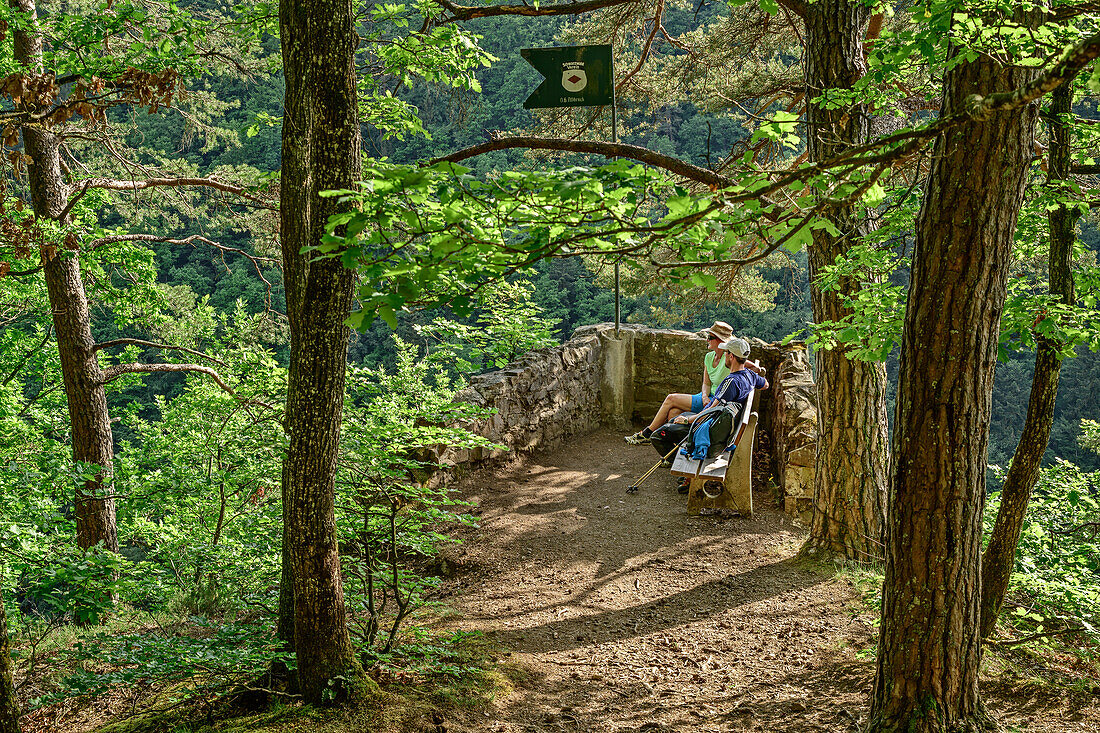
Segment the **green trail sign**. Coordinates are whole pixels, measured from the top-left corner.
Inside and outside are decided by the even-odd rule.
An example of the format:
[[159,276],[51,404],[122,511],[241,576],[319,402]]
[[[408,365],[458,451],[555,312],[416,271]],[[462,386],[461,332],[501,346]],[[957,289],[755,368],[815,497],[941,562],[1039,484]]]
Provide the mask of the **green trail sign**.
[[614,103],[614,81],[611,45],[581,46],[521,49],[521,55],[546,78],[524,103],[526,109],[581,106],[602,106]]

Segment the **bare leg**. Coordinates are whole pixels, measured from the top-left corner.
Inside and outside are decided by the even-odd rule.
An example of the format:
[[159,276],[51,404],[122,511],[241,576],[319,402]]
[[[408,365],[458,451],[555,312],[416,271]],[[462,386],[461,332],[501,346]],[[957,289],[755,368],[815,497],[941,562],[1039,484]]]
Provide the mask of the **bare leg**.
[[671,417],[670,413],[674,409],[678,410],[677,414],[691,410],[692,395],[676,393],[667,395],[653,420],[648,427],[650,430],[654,430],[667,422]]

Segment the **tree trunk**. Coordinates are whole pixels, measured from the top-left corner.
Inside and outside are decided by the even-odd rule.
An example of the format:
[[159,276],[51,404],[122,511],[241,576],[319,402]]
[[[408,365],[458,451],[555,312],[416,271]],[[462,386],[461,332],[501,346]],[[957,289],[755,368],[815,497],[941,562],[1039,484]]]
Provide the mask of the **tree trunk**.
[[[1033,104],[953,128],[938,139],[918,223],[901,352],[887,534],[886,572],[870,731],[979,731],[990,726],[978,695],[981,530],[992,385],[1013,235],[1031,160],[1037,106]],[[1014,89],[1035,78],[1035,72],[1012,67],[982,54],[975,61],[959,63],[944,74],[942,116],[960,111],[967,96]]]
[[[840,348],[815,352],[817,379],[818,441],[815,463],[814,512],[804,553],[829,555],[858,560],[882,558],[882,525],[886,499],[888,423],[886,409],[886,374],[884,364],[852,360]],[[862,40],[872,7],[852,0],[826,0],[806,5],[805,27],[806,31],[805,53],[808,155],[813,162],[829,159],[869,139],[869,118],[863,105],[828,109],[811,101],[829,89],[850,89],[865,73]],[[832,206],[823,213],[841,233],[837,237],[822,229],[815,229],[809,258],[812,309],[816,323],[839,320],[850,312],[841,299],[856,292],[872,276],[846,278],[837,290],[823,291],[816,285],[818,276],[877,226],[873,213],[857,205]]]
[[[100,543],[107,549],[117,553],[118,545],[114,499],[108,498],[112,492],[113,439],[101,370],[93,351],[89,304],[82,280],[77,251],[45,245],[42,249],[44,272],[58,345],[72,432],[72,451],[74,460],[96,465],[102,468],[76,492],[75,503],[78,544],[85,549]],[[32,159],[28,172],[33,210],[38,218],[57,221],[63,228],[68,222],[62,218],[69,188],[60,169],[59,139],[51,131],[26,125],[22,130],[25,152]],[[9,0],[12,6],[27,14],[32,24],[15,31],[15,58],[29,68],[42,70],[42,39],[33,30],[36,17],[34,0]]]
[[13,669],[10,657],[8,632],[2,588],[0,588],[0,733],[20,733],[19,712],[15,697],[15,693],[13,677]]
[[[982,564],[981,637],[987,638],[994,629],[1014,566],[1019,537],[1032,490],[1038,478],[1041,461],[1049,442],[1062,359],[1057,344],[1040,336],[1036,355],[1033,380],[1024,427],[1001,493],[1001,503]],[[1070,305],[1075,304],[1074,279],[1070,268],[1077,220],[1081,217],[1079,209],[1061,205],[1048,213],[1050,244],[1048,272],[1050,293]],[[1071,113],[1074,80],[1068,79],[1053,92],[1050,110],[1052,114],[1048,176],[1048,184],[1056,186],[1070,179],[1071,149],[1071,130],[1064,117]]]
[[[281,651],[293,653],[295,648],[294,635],[294,592],[289,535],[289,524],[287,516],[289,482],[287,478],[288,462],[284,460],[282,481],[283,519],[280,588],[278,606],[276,634]],[[277,661],[271,667],[271,676],[277,680],[286,680],[287,690],[295,694],[299,691],[296,673],[292,673],[284,663]]]
[[358,42],[350,0],[280,0],[280,23],[286,88],[282,155],[280,232],[291,342],[286,419],[289,445],[284,472],[285,532],[284,553],[288,553],[294,600],[294,634],[300,690],[307,702],[320,703],[329,688],[341,695],[342,683],[330,688],[329,681],[361,675],[348,634],[334,515],[336,466],[342,414],[349,329],[343,324],[351,308],[355,277],[337,258],[318,259],[314,254],[301,254],[304,247],[320,244],[328,217],[347,206],[319,195],[321,191],[355,187],[361,168],[354,57]]

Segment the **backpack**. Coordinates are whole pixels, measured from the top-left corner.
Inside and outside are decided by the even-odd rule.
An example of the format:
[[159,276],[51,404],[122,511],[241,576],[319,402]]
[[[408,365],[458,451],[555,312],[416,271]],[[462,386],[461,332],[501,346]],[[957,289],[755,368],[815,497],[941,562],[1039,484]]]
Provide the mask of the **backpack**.
[[[694,426],[682,450],[689,456],[696,454],[696,440],[697,436],[701,438],[700,431],[706,425],[710,445],[705,450],[705,458],[713,458],[725,450],[733,432],[734,423],[741,410],[741,405],[737,403],[731,403],[720,408],[714,415],[706,417]],[[705,441],[700,440],[700,449]]]
[[672,422],[668,422],[660,427],[651,434],[650,439],[651,443],[657,451],[659,455],[663,457],[669,454],[677,446],[682,442],[689,432],[691,426],[686,424],[679,424]]

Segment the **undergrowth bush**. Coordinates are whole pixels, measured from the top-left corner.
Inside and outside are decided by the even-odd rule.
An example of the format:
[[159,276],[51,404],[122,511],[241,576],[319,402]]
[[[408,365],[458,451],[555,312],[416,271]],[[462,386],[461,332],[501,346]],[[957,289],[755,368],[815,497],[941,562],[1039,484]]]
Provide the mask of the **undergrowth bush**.
[[294,656],[278,650],[272,627],[268,624],[220,623],[201,617],[193,617],[186,622],[166,628],[148,628],[136,633],[111,633],[101,630],[84,634],[55,657],[53,664],[61,666],[64,671],[46,693],[32,701],[35,708],[69,697],[83,695],[94,696],[118,687],[138,692],[166,684],[178,684],[172,694],[177,698],[208,694],[233,687],[242,681],[259,679],[273,659],[280,659],[292,669]]
[[558,322],[554,319],[545,317],[543,309],[532,301],[533,286],[528,280],[511,280],[488,285],[479,300],[474,324],[467,324],[444,318],[437,319],[430,324],[416,327],[418,332],[428,343],[428,358],[447,372],[473,373],[502,368],[527,352],[557,344],[554,332]]
[[422,604],[438,580],[422,571],[420,565],[452,540],[446,526],[473,522],[453,498],[437,473],[445,449],[500,448],[465,427],[488,415],[488,410],[452,400],[460,383],[395,336],[398,358],[392,374],[383,368],[350,370],[338,483],[341,541],[344,552],[345,591],[366,662],[377,652],[389,653],[404,620]]
[[[1072,463],[1059,459],[1053,466],[1042,469],[1023,524],[1014,568],[1001,620],[1024,632],[1036,634],[1077,628],[1094,642],[1100,642],[1100,474],[1082,471]],[[999,491],[988,498],[985,516],[985,530],[991,530],[1001,499]]]
[[[0,538],[6,559],[0,580],[18,592],[6,594],[19,675],[34,681],[30,709],[76,695],[97,695],[115,687],[153,696],[167,689],[180,699],[255,681],[274,659],[294,662],[276,649],[274,637],[282,541],[281,464],[286,442],[280,423],[287,374],[269,351],[217,342],[207,347],[225,364],[219,369],[237,392],[231,396],[203,377],[189,375],[176,396],[118,410],[124,425],[113,476],[121,554],[76,549],[71,497],[93,467],[73,463],[67,445],[29,425],[19,401],[0,386],[0,448],[6,449],[9,471],[0,478],[0,495],[7,511]],[[431,564],[452,540],[451,529],[474,521],[442,481],[450,451],[501,449],[470,429],[491,412],[454,399],[464,379],[394,336],[398,360],[393,370],[349,367],[342,441],[337,478],[337,524],[350,626],[356,631],[364,663],[378,674],[460,678],[475,656],[476,640],[466,634],[443,638],[411,625],[416,611],[425,607],[437,582]],[[543,343],[542,324],[524,326],[524,307],[493,313],[509,346],[479,342],[480,355],[489,361],[512,356],[524,337]],[[40,424],[64,425],[63,402],[56,401],[31,408]]]

